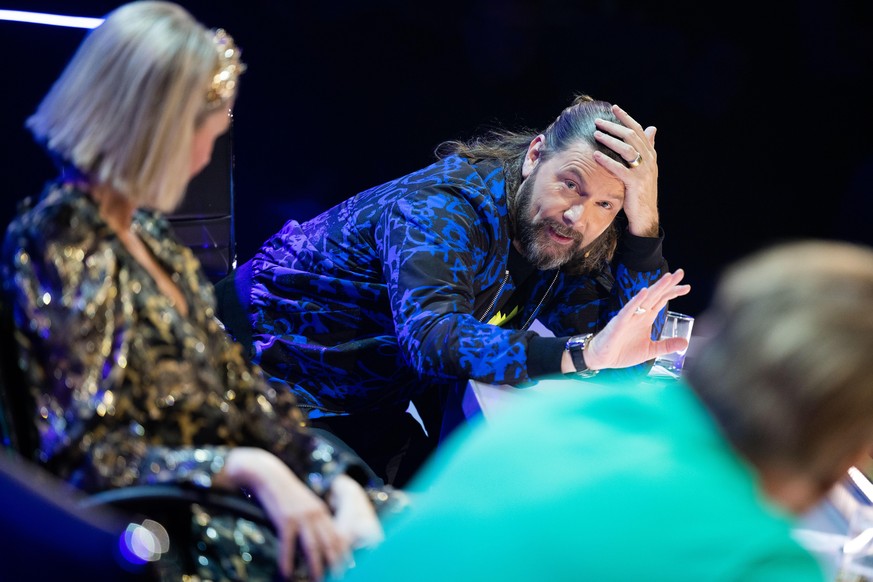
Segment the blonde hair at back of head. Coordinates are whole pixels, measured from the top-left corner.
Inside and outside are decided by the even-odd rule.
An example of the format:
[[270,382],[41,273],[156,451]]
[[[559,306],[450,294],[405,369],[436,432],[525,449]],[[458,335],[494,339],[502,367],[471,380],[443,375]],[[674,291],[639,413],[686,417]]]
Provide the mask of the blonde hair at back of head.
[[65,164],[71,164],[94,185],[106,185],[126,196],[136,205],[169,212],[181,201],[190,178],[190,158],[194,131],[206,116],[207,93],[218,63],[218,56],[209,31],[182,8],[170,2],[143,1],[126,4],[110,13],[104,22],[88,35],[36,111],[25,123],[36,139]]
[[687,371],[687,378],[706,404],[734,446],[757,466],[780,464],[820,475],[832,475],[841,468],[839,464],[873,440],[873,248],[837,241],[810,240],[783,243],[761,251],[728,268],[721,279],[712,304],[700,321],[705,340]]

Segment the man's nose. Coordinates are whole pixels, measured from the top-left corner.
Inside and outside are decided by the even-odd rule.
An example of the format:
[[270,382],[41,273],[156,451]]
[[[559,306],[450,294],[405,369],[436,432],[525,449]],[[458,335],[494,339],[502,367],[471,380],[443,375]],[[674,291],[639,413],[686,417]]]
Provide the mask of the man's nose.
[[566,210],[563,214],[563,218],[565,222],[568,226],[574,226],[577,222],[582,216],[584,211],[584,208],[582,204],[576,204]]

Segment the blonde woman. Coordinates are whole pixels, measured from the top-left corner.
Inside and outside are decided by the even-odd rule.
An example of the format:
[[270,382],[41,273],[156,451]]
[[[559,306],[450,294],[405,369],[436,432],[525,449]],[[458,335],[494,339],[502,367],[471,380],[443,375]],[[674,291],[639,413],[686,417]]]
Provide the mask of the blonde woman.
[[[244,488],[255,495],[278,529],[277,565],[284,576],[290,576],[298,543],[314,578],[321,578],[325,568],[342,564],[352,546],[380,539],[381,529],[372,500],[385,499],[386,490],[366,489],[353,478],[359,462],[307,433],[290,390],[270,387],[258,370],[250,367],[215,319],[213,290],[192,253],[175,239],[162,214],[173,210],[182,198],[188,181],[208,164],[216,138],[228,130],[242,64],[239,50],[224,30],[209,31],[178,5],[166,2],[134,2],[116,9],[85,40],[26,125],[61,167],[61,177],[49,184],[39,199],[26,204],[9,227],[4,244],[4,267],[24,362],[35,402],[40,441],[35,457],[53,473],[89,492],[135,484],[172,481],[203,487]],[[220,571],[219,560],[207,560],[200,575],[214,579],[241,575]],[[276,568],[254,559],[245,569]]]

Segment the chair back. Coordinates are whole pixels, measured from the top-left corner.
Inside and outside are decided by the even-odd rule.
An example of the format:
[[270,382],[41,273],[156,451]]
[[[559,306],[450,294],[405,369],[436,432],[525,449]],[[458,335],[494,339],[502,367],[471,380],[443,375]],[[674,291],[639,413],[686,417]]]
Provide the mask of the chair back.
[[38,455],[39,441],[36,425],[33,421],[35,405],[25,375],[21,366],[19,346],[15,336],[16,332],[10,302],[7,293],[0,293],[0,440],[5,451],[13,455],[19,455],[29,460],[35,461]]

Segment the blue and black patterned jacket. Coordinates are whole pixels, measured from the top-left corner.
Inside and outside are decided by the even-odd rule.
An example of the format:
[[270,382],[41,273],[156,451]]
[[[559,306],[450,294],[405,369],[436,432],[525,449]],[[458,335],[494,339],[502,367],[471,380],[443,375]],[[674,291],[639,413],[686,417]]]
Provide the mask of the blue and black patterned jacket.
[[[512,251],[502,165],[495,161],[472,162],[453,155],[421,170],[363,192],[304,223],[289,220],[240,271],[251,286],[248,299],[253,328],[252,357],[267,373],[294,385],[301,408],[316,416],[405,408],[411,398],[432,386],[476,380],[492,383],[522,384],[533,376],[558,372],[566,336],[600,329],[634,293],[667,272],[659,238],[640,238],[623,233],[613,267],[595,276],[572,276],[556,271],[537,271]],[[489,324],[501,310],[517,307],[516,314],[501,326]],[[555,334],[555,338],[543,337],[527,329],[535,318]],[[520,292],[518,273],[529,273]]]

